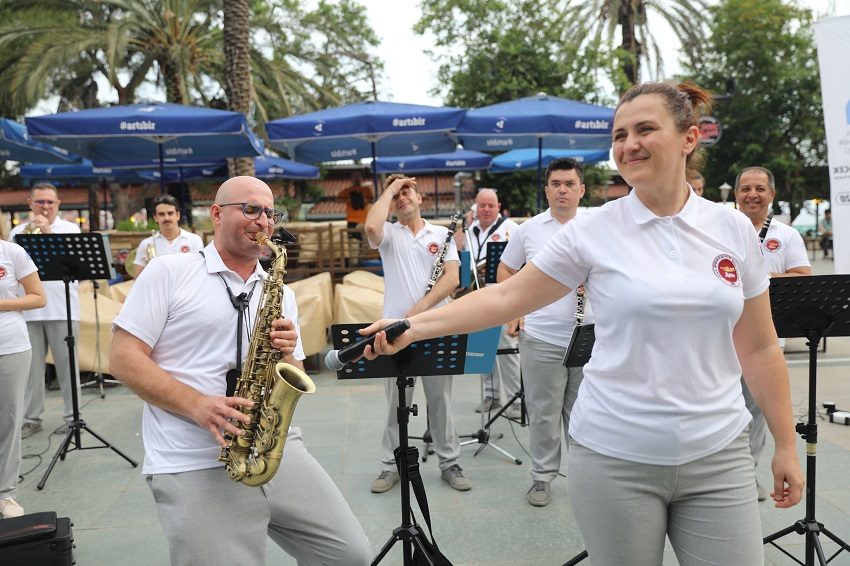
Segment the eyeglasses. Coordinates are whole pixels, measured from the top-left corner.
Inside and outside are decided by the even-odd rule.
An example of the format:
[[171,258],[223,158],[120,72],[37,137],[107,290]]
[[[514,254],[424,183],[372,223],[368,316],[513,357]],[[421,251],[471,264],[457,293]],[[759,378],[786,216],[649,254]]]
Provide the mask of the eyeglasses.
[[35,201],[31,201],[40,206],[51,206],[55,205],[59,201],[51,200],[37,200]]
[[176,199],[172,196],[168,195],[165,195],[154,198],[152,202],[154,206],[161,204],[168,204],[177,207],[178,203]]
[[264,212],[269,220],[268,225],[275,225],[281,222],[283,216],[283,212],[273,209],[265,209],[259,204],[251,202],[241,202],[239,203],[224,203],[219,205],[220,207],[231,206],[241,206],[244,217],[249,220],[257,220]]

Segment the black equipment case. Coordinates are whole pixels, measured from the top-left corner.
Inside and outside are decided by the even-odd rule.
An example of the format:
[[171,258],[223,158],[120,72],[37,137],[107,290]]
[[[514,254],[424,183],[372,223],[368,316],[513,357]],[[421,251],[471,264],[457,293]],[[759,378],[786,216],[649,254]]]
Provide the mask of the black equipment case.
[[73,543],[72,524],[69,518],[57,518],[56,512],[39,512],[18,517],[0,520],[0,563],[4,566],[71,566],[75,563],[73,559]]

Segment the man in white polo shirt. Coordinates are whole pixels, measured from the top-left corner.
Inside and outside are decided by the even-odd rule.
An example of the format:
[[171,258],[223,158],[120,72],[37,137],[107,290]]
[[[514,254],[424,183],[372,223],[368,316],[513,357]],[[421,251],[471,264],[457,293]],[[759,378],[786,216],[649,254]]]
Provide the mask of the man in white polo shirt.
[[[532,506],[542,507],[550,503],[550,484],[560,473],[562,438],[568,439],[570,414],[583,376],[583,368],[566,368],[562,363],[575,323],[573,316],[577,307],[576,295],[575,290],[561,299],[510,324],[509,333],[515,336],[519,331],[521,363],[529,422],[532,484],[526,496]],[[498,273],[500,283],[518,272],[523,265],[532,259],[561,228],[576,215],[578,205],[585,192],[581,165],[571,158],[560,158],[552,161],[547,168],[545,192],[550,209],[522,223],[511,238],[501,257]],[[590,305],[585,300],[585,314]]]
[[[812,273],[805,245],[801,235],[794,229],[774,219],[769,224],[767,231],[763,234],[763,228],[768,215],[770,206],[776,195],[775,178],[771,171],[762,167],[748,167],[741,171],[736,179],[735,196],[738,207],[751,221],[759,237],[767,269],[771,277],[806,276]],[[750,392],[743,378],[741,382],[747,408],[753,416],[753,423],[749,433],[751,454],[757,467],[766,442],[767,427],[763,413]],[[758,500],[763,501],[768,497],[765,491],[757,482]],[[780,342],[784,349],[785,340],[780,338]]]
[[[153,199],[154,211],[154,219],[159,226],[160,230],[149,237],[141,241],[137,249],[134,260],[135,272],[135,278],[138,278],[148,263],[152,259],[151,255],[155,257],[180,253],[196,253],[205,247],[200,237],[181,228],[179,224],[181,216],[178,202],[172,195],[164,195]],[[152,245],[153,254],[149,253],[149,249]]]
[[[221,430],[240,435],[232,419],[251,420],[235,407],[252,402],[227,391],[228,375],[239,376],[239,366],[251,348],[251,340],[266,275],[258,260],[261,250],[255,239],[260,231],[270,236],[283,214],[273,209],[274,201],[269,186],[254,177],[233,177],[221,185],[210,211],[216,238],[202,253],[157,257],[145,268],[151,273],[135,282],[115,322],[109,371],[144,400],[142,427],[145,452],[143,472],[156,502],[158,515],[168,542],[172,565],[223,564],[265,564],[267,536],[300,564],[366,565],[373,555],[368,539],[335,484],[304,446],[299,427],[290,427],[277,476],[259,488],[231,480],[219,458],[220,449],[227,446]],[[283,352],[283,361],[302,369],[303,351],[299,335],[298,312],[293,291],[283,285],[281,317],[272,323],[271,346]]]
[[[448,235],[448,228],[432,225],[419,215],[422,198],[416,187],[415,178],[408,178],[401,175],[390,175],[383,193],[369,211],[366,222],[366,232],[370,246],[379,250],[383,264],[385,286],[383,318],[405,318],[448,303],[449,294],[457,287],[459,279],[459,261],[455,243]],[[427,404],[428,420],[443,480],[459,491],[469,490],[472,485],[457,462],[460,452],[459,438],[454,425],[451,412],[451,398],[452,376],[421,376]],[[371,484],[371,492],[378,493],[387,492],[399,479],[393,451],[399,446],[399,429],[397,421],[398,395],[396,384],[392,379],[384,379],[387,401],[387,413],[382,445],[381,473]],[[443,245],[447,245],[442,274],[429,292],[428,287],[435,261],[439,257]],[[395,213],[398,221],[394,223],[387,222],[389,212]],[[413,394],[412,386],[408,391],[408,405]]]
[[[496,191],[490,188],[481,188],[476,197],[476,207],[477,219],[468,230],[469,237],[465,244],[471,253],[473,269],[477,269],[478,283],[481,287],[497,283],[484,284],[484,268],[490,243],[507,242],[516,231],[518,224],[500,215],[501,207]],[[520,390],[520,354],[510,352],[518,348],[517,336],[511,336],[507,331],[507,325],[503,325],[498,346],[498,350],[504,353],[497,355],[493,373],[480,375],[483,382],[484,397],[481,404],[476,407],[476,412],[487,412],[498,409],[501,405],[502,392],[507,400]],[[521,417],[520,401],[515,401],[504,413],[508,418],[517,419]]]
[[[21,433],[21,438],[26,438],[42,430],[42,416],[45,405],[45,376],[47,351],[48,345],[53,355],[57,378],[62,393],[64,405],[63,418],[67,424],[73,419],[73,405],[71,385],[71,371],[74,371],[78,399],[81,398],[80,392],[78,356],[74,355],[75,363],[74,368],[70,367],[68,345],[66,341],[68,334],[65,284],[61,281],[44,281],[43,285],[47,296],[47,304],[43,308],[25,311],[24,315],[32,346],[32,357],[26,389],[24,418]],[[80,233],[79,226],[58,217],[61,202],[56,187],[49,183],[39,183],[32,188],[27,201],[33,215],[30,222],[44,234]],[[75,344],[79,344],[79,309],[78,282],[72,281],[69,286],[72,330]],[[10,240],[25,230],[29,223],[21,223],[11,231]]]

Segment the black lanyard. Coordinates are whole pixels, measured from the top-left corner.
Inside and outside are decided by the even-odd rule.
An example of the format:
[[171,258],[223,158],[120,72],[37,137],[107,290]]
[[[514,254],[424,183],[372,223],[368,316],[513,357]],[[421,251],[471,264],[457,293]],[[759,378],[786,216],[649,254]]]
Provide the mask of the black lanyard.
[[[237,338],[236,367],[235,371],[228,372],[227,377],[227,391],[226,395],[230,398],[235,390],[236,380],[241,376],[243,359],[242,352],[242,330],[244,318],[257,283],[256,279],[249,293],[242,292],[238,295],[234,296],[228,284],[220,272],[217,273],[224,285],[231,303],[238,313],[237,324]],[[203,251],[198,252],[205,258]]]
[[[481,234],[480,226],[472,228],[476,238],[477,248],[476,252],[475,265],[477,265],[481,261],[481,257],[483,249],[480,239],[480,232]],[[491,226],[485,237],[484,243],[486,244],[488,239],[498,228],[504,221],[506,217],[500,217],[498,221]]]

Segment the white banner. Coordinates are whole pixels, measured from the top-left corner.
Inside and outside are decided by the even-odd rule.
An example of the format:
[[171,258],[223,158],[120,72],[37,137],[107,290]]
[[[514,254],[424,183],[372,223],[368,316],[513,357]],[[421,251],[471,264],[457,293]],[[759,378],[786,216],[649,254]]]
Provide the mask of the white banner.
[[820,70],[830,181],[831,185],[830,198],[833,225],[835,268],[836,273],[850,273],[850,74],[847,62],[850,51],[850,16],[819,20],[814,27]]

